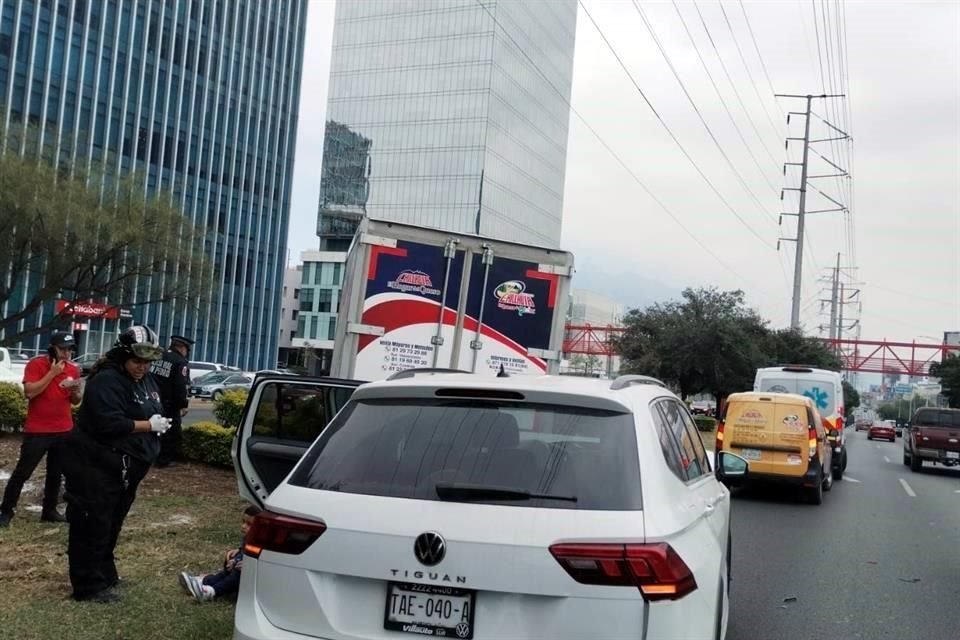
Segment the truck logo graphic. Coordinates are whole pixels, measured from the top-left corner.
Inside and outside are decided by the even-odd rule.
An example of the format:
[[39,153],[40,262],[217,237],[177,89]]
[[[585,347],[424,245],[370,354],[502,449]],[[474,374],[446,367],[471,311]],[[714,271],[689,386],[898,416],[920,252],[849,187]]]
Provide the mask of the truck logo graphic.
[[432,280],[430,275],[424,272],[417,270],[404,270],[398,274],[395,280],[388,281],[387,287],[396,290],[406,293],[418,293],[422,295],[435,296],[439,296],[441,292],[433,286]]
[[520,315],[532,315],[536,313],[534,294],[525,292],[525,283],[518,280],[514,280],[504,282],[498,285],[494,291],[494,295],[498,300],[498,308],[511,311],[515,311]]
[[818,410],[824,409],[828,409],[828,395],[827,391],[822,390],[818,387],[813,387],[812,389],[804,391],[803,395],[813,401]]

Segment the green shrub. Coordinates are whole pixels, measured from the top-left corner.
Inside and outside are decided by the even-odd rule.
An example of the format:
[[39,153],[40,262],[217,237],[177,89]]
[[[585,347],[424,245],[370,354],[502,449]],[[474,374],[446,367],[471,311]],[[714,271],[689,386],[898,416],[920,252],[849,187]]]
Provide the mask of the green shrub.
[[717,424],[717,420],[711,417],[699,415],[694,417],[698,430],[702,432],[713,432],[715,429]]
[[23,392],[19,385],[4,382],[0,384],[0,431],[10,431],[17,432],[22,430],[27,410],[27,402]]
[[232,467],[231,446],[236,428],[226,428],[211,422],[199,422],[183,428],[182,450],[185,457],[192,460],[220,467]]
[[248,392],[244,389],[226,390],[219,398],[214,401],[214,407],[213,411],[214,415],[222,426],[227,427],[235,427],[239,425],[240,419],[247,400]]

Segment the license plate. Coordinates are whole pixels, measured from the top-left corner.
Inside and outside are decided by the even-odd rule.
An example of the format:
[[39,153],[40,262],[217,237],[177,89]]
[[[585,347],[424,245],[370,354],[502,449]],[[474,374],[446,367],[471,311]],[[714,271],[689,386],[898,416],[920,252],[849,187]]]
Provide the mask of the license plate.
[[412,633],[425,636],[446,637],[469,639],[473,637],[473,620],[475,591],[442,586],[387,582],[384,629]]
[[761,457],[761,451],[756,449],[740,449],[740,456],[748,460],[759,460]]
[[960,452],[952,451],[947,451],[945,456],[949,459],[960,459]]

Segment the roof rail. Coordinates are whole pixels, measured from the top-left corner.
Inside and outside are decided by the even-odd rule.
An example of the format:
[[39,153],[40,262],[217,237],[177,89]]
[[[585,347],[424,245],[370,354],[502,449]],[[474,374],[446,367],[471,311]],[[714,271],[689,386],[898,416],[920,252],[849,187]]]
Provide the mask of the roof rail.
[[395,372],[386,379],[387,381],[414,377],[419,374],[470,374],[470,372],[465,370],[449,368],[439,368],[426,367],[422,368],[413,368]]
[[657,385],[662,387],[666,387],[663,381],[649,376],[641,375],[622,375],[617,377],[610,386],[610,389],[615,391],[623,389],[633,384],[648,384]]

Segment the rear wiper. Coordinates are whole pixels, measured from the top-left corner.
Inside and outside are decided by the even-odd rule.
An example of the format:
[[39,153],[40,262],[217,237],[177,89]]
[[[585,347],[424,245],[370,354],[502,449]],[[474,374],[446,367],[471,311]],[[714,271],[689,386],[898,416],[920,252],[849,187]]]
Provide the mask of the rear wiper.
[[524,500],[539,499],[572,502],[577,502],[577,497],[559,495],[535,493],[526,490],[505,488],[491,485],[483,485],[459,483],[436,483],[436,493],[441,499],[458,500]]

